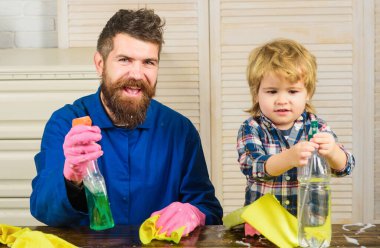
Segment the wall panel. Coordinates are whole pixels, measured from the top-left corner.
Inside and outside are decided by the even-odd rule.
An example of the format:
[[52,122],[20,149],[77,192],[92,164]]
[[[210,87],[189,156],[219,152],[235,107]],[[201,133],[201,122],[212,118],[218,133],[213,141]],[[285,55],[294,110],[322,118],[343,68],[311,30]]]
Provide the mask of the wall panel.
[[374,218],[380,222],[380,55],[380,1],[376,0],[375,3],[375,57],[375,75],[374,98],[374,107],[375,105],[374,114],[374,140],[375,144],[374,151],[374,171],[373,175],[374,185]]
[[[314,103],[317,109],[317,114],[326,120],[338,135],[340,140],[348,149],[352,148],[353,92],[353,34],[353,9],[352,1],[301,1],[297,0],[283,1],[241,1],[221,0],[216,3],[212,2],[212,9],[218,13],[211,15],[211,30],[217,30],[212,33],[211,41],[215,40],[219,46],[211,56],[219,60],[216,66],[212,67],[213,87],[218,88],[220,96],[213,98],[213,108],[217,108],[222,123],[213,125],[216,136],[221,136],[221,144],[213,145],[213,166],[217,167],[222,179],[217,183],[223,189],[219,192],[226,213],[243,206],[244,200],[244,194],[246,179],[240,171],[237,161],[236,142],[237,131],[242,123],[249,115],[244,111],[251,106],[251,98],[245,76],[248,55],[252,49],[261,44],[275,38],[287,38],[294,39],[302,43],[317,57],[318,69],[318,79],[317,90],[314,96]],[[344,179],[332,179],[333,198],[332,203],[334,222],[350,222],[353,217],[352,179],[348,177]]]

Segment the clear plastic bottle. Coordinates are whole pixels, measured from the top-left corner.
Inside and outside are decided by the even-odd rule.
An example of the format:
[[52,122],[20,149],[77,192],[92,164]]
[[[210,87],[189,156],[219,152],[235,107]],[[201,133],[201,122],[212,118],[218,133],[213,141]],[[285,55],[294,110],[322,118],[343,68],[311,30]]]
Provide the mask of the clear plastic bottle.
[[[322,157],[319,156],[316,149],[308,162],[308,164],[302,167],[298,168],[298,179],[299,183],[298,198],[298,217],[298,238],[300,247],[329,247],[331,240],[331,207],[330,168]],[[318,132],[318,122],[313,119],[311,127],[311,134],[309,135],[309,139],[316,133]]]
[[[93,160],[88,163],[87,168],[87,175],[84,177],[83,182],[85,189],[86,196],[90,221],[90,228],[94,230],[103,230],[111,228],[114,226],[114,222],[108,198],[104,179],[98,167],[97,161]],[[77,118],[73,120],[73,126],[81,124],[84,125],[91,125],[91,121],[90,117],[86,116],[85,117]]]
[[87,176],[83,179],[83,183],[84,183],[90,220],[90,228],[94,230],[102,230],[114,227],[114,222],[106,190],[105,183],[104,179],[100,172],[98,168],[97,161],[95,160],[90,162],[87,168]]

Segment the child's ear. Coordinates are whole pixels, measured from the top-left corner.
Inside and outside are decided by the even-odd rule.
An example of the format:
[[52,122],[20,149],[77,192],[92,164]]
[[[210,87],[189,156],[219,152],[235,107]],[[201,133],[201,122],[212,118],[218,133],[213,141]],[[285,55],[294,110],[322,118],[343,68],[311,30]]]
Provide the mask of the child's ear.
[[306,99],[307,102],[311,101],[310,100],[310,96],[311,95],[307,94]]

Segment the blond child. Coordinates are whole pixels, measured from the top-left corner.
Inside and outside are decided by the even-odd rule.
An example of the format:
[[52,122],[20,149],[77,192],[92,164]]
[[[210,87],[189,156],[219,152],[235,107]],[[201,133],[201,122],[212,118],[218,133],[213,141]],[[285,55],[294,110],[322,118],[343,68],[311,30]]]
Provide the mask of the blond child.
[[[297,216],[297,168],[305,165],[315,149],[327,162],[334,176],[345,176],[350,174],[355,165],[354,157],[337,141],[337,137],[324,120],[316,116],[311,100],[316,88],[316,80],[317,66],[315,57],[304,47],[296,41],[285,39],[278,39],[265,44],[253,50],[249,57],[249,61],[247,69],[247,77],[252,98],[252,107],[248,110],[251,115],[241,126],[238,133],[237,142],[238,160],[240,164],[241,170],[247,179],[247,185],[244,205],[248,205],[267,193],[272,193],[289,212]],[[312,119],[317,119],[319,132],[309,142],[307,137]]]

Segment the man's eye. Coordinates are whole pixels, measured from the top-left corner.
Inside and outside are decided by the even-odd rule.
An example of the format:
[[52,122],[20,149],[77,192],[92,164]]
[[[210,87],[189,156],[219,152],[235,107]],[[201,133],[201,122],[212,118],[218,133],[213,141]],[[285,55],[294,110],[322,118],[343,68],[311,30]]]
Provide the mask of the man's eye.
[[149,60],[145,62],[147,65],[154,65],[152,66],[156,65],[156,62],[152,60]]
[[120,58],[119,61],[122,62],[126,62],[130,60],[127,58]]

